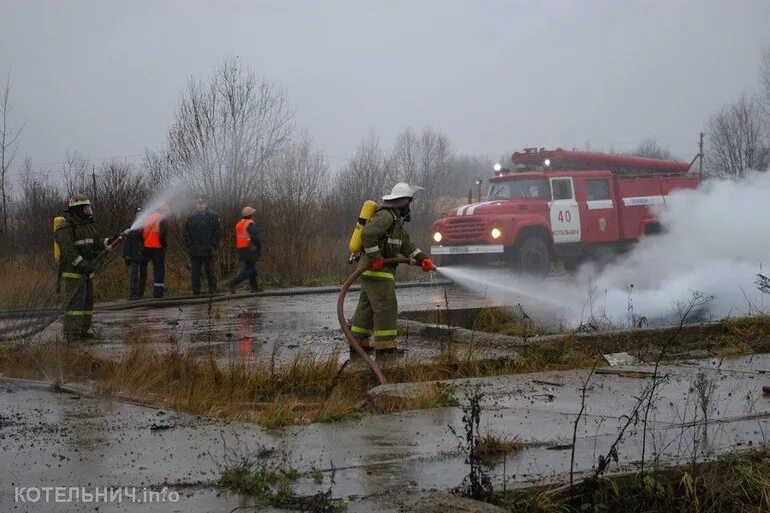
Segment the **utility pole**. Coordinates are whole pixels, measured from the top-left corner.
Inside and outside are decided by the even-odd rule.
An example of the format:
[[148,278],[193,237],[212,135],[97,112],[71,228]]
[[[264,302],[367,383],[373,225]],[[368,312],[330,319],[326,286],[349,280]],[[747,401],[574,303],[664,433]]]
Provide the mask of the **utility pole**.
[[96,202],[97,190],[96,178],[95,171],[95,165],[92,164],[92,194],[94,203]]
[[704,133],[700,131],[699,138],[699,152],[698,156],[699,160],[699,174],[702,178],[703,170],[703,153]]

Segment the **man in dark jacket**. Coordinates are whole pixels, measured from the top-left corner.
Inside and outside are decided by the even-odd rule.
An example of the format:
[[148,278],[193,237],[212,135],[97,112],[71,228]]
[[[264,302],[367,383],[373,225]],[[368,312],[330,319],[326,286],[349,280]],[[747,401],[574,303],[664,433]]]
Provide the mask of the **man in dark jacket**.
[[87,197],[81,194],[76,194],[70,199],[69,204],[63,215],[65,220],[54,233],[55,240],[61,249],[62,275],[65,285],[64,305],[65,311],[63,323],[64,339],[71,344],[94,336],[89,330],[91,326],[93,310],[93,286],[92,279],[98,266],[97,256],[107,248],[107,241],[99,237],[95,228],[91,204]]
[[209,291],[212,294],[217,292],[217,278],[214,266],[214,258],[215,252],[220,243],[221,233],[221,225],[219,215],[208,208],[207,198],[200,196],[196,200],[196,209],[188,217],[184,229],[184,242],[190,256],[191,266],[191,279],[192,291],[194,295],[199,295],[201,287],[201,268],[205,268]]
[[235,293],[236,286],[243,281],[249,279],[250,288],[252,292],[258,292],[262,290],[258,286],[256,262],[260,260],[262,247],[261,242],[257,228],[253,218],[256,211],[254,208],[247,206],[242,209],[242,219],[236,224],[235,229],[236,238],[235,243],[239,257],[244,266],[241,272],[229,281],[228,288],[231,293]]
[[[124,237],[122,245],[122,255],[129,270],[130,286],[130,300],[142,299],[146,283],[147,271],[146,263],[148,258],[144,255],[143,233],[142,228],[138,228],[128,232]],[[137,214],[139,213],[140,209],[138,209]]]

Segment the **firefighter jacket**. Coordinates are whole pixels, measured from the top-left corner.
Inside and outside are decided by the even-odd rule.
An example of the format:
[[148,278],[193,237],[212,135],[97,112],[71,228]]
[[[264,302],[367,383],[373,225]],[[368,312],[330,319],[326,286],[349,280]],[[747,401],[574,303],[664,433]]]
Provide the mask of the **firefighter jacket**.
[[61,250],[61,258],[62,278],[90,278],[96,269],[95,259],[106,247],[106,239],[99,238],[92,218],[84,218],[65,211],[63,215],[65,222],[55,231],[54,236]]
[[[419,263],[427,257],[423,252],[412,243],[399,215],[397,209],[381,208],[375,214],[365,225],[362,232],[362,239],[365,256],[367,257],[364,263],[368,266],[375,260],[381,257],[390,258],[401,256],[415,260]],[[397,265],[392,264],[383,268],[383,272],[393,274]],[[365,271],[363,276],[379,277],[378,271]]]
[[220,245],[221,231],[221,225],[219,215],[211,210],[207,209],[202,211],[197,210],[191,213],[188,217],[185,224],[183,236],[186,248],[191,256],[208,257],[213,256],[215,249]]
[[155,212],[148,217],[143,227],[143,231],[144,247],[154,249],[165,249],[166,245],[168,230],[168,218],[159,212]]
[[138,228],[130,231],[126,235],[122,243],[122,255],[125,260],[128,261],[142,262],[146,260],[146,256],[144,252],[143,236],[142,229]]
[[243,218],[235,225],[235,230],[236,238],[235,242],[240,260],[246,262],[255,262],[261,260],[262,245],[258,230],[255,222],[249,218]]

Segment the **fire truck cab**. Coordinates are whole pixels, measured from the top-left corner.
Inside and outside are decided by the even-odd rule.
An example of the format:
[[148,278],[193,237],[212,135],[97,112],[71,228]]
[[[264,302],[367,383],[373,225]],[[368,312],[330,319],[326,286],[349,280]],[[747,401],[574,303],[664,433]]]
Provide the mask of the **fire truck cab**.
[[690,164],[683,162],[590,152],[528,148],[512,155],[510,170],[496,164],[485,200],[454,208],[432,224],[433,245],[430,251],[440,265],[468,263],[503,263],[520,272],[545,276],[554,263],[561,261],[568,270],[575,268],[583,261],[589,259],[604,261],[614,254],[625,251],[643,236],[660,233],[661,227],[651,208],[665,203],[666,197],[672,190],[698,187],[699,177],[689,173]]

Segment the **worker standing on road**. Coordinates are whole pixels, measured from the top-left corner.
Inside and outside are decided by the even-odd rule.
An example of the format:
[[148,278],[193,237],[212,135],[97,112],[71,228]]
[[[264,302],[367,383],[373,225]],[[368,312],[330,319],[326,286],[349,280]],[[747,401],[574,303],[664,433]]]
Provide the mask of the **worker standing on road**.
[[[147,271],[146,264],[147,258],[145,254],[143,240],[143,231],[141,227],[129,231],[125,236],[122,245],[122,255],[129,270],[130,294],[130,300],[142,299],[144,292],[146,283]],[[139,215],[141,209],[137,209],[137,215]]]
[[195,209],[187,218],[184,229],[184,241],[190,257],[191,265],[191,283],[193,295],[199,295],[201,287],[201,269],[205,270],[209,293],[217,293],[217,276],[214,266],[215,251],[219,245],[221,236],[221,225],[219,215],[208,208],[208,199],[203,196],[197,196]]
[[262,244],[256,224],[253,218],[256,211],[253,207],[247,206],[242,209],[242,219],[235,226],[235,233],[236,237],[235,242],[239,258],[243,264],[243,268],[241,272],[229,281],[228,288],[230,293],[235,293],[236,286],[244,280],[248,279],[250,286],[251,292],[258,292],[262,290],[258,285],[256,262],[261,259]]
[[158,298],[163,297],[165,289],[165,261],[167,242],[169,205],[163,201],[147,219],[143,226],[143,245],[146,258],[142,264],[142,268],[146,276],[147,265],[151,261],[153,268],[153,297]]
[[91,204],[88,198],[81,194],[76,194],[70,200],[68,206],[63,215],[64,221],[53,234],[61,250],[62,275],[65,286],[64,302],[65,312],[63,324],[65,340],[69,343],[77,342],[94,336],[90,331],[93,309],[93,286],[92,279],[97,267],[96,258],[106,247],[107,241],[98,236],[95,228]]
[[357,308],[352,319],[351,331],[364,349],[371,350],[370,336],[374,334],[374,344],[373,349],[379,353],[396,353],[397,317],[398,310],[394,282],[394,276],[397,264],[384,264],[384,259],[400,256],[409,258],[420,264],[425,272],[435,269],[432,260],[411,242],[403,224],[411,219],[410,206],[415,192],[423,188],[400,182],[393,187],[391,194],[383,196],[383,202],[374,215],[363,228],[362,237],[364,253],[363,264],[369,268],[362,275],[362,289]]

